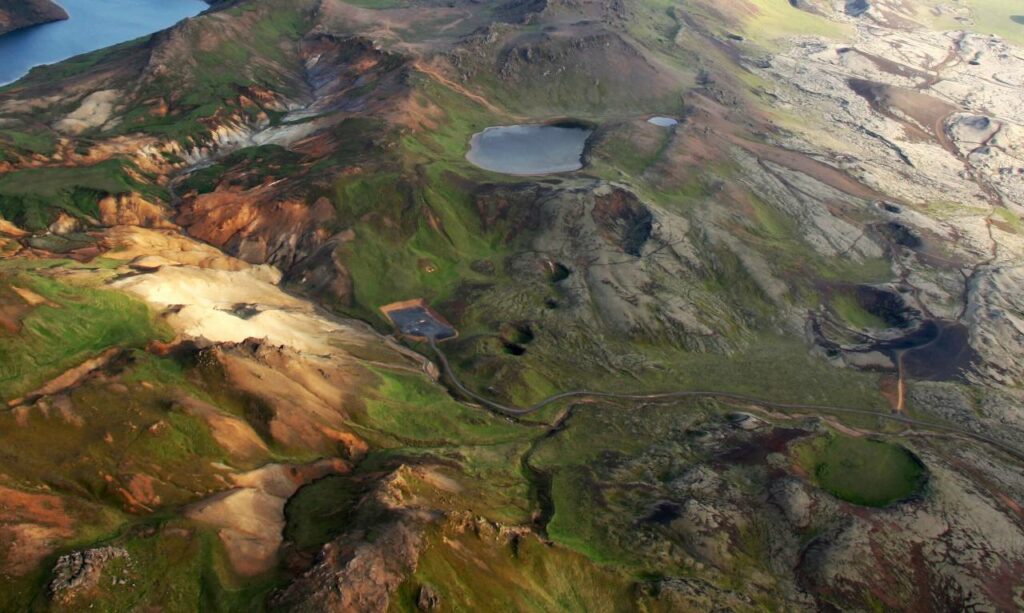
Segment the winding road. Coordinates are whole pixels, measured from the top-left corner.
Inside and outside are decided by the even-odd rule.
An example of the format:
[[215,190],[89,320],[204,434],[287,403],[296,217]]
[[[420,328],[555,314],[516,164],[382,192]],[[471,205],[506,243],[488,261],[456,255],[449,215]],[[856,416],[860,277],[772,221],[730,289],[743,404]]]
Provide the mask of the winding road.
[[914,419],[901,414],[884,413],[873,410],[815,404],[777,402],[737,393],[707,390],[686,390],[650,393],[604,392],[581,389],[557,393],[541,400],[528,407],[514,407],[493,401],[469,389],[457,376],[444,353],[432,337],[428,342],[437,357],[443,373],[452,387],[460,394],[477,402],[496,413],[512,417],[530,415],[558,401],[575,398],[591,398],[617,400],[636,400],[663,401],[687,398],[711,398],[749,403],[771,409],[824,411],[836,413],[868,416],[929,430],[960,435],[996,448],[1012,456],[1020,461],[1024,461],[1024,451],[989,437],[954,426]]

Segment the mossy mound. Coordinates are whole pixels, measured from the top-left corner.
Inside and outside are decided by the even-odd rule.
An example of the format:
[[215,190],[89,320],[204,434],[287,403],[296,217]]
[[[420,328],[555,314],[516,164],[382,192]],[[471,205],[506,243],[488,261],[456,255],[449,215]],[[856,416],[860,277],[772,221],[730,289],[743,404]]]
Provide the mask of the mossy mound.
[[840,499],[863,506],[882,507],[907,498],[920,491],[925,481],[927,473],[923,463],[913,454],[902,446],[878,440],[833,434],[812,438],[794,446],[792,452],[797,464],[806,471],[818,486]]

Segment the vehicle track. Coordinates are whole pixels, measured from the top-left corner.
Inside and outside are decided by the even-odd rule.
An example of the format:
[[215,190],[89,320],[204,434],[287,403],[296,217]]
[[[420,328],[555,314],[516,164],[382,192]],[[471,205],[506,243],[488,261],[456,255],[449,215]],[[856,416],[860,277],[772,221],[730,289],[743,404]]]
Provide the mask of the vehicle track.
[[605,392],[581,389],[562,392],[547,397],[528,407],[514,407],[493,401],[469,389],[456,375],[443,351],[431,338],[428,343],[440,362],[442,372],[453,388],[465,397],[475,400],[488,409],[500,414],[512,417],[520,417],[534,413],[556,402],[572,398],[594,398],[598,399],[663,401],[687,398],[712,398],[750,403],[771,409],[825,411],[835,413],[870,416],[923,429],[955,434],[992,446],[1012,456],[1019,461],[1024,461],[1024,451],[984,435],[953,426],[918,420],[902,414],[885,413],[871,410],[818,404],[790,403],[771,401],[744,394],[710,390],[683,390],[651,393]]

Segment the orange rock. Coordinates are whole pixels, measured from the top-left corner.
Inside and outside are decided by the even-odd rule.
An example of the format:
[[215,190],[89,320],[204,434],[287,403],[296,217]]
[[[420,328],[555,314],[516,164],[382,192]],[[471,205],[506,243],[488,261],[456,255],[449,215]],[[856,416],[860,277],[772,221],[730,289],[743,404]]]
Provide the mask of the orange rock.
[[140,195],[134,192],[115,196],[108,196],[100,200],[99,204],[100,220],[104,225],[112,226],[117,225],[129,225],[153,228],[175,228],[176,226],[164,217],[164,210],[158,205],[149,202]]

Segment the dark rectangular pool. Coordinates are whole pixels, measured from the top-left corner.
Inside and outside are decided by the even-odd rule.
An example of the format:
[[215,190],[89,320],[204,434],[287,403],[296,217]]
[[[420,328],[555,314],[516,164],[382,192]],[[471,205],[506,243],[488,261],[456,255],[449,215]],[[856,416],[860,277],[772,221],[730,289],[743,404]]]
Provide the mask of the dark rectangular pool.
[[457,330],[439,314],[428,306],[423,300],[417,299],[403,302],[395,303],[381,307],[382,311],[400,333],[413,339],[442,341],[457,336]]

